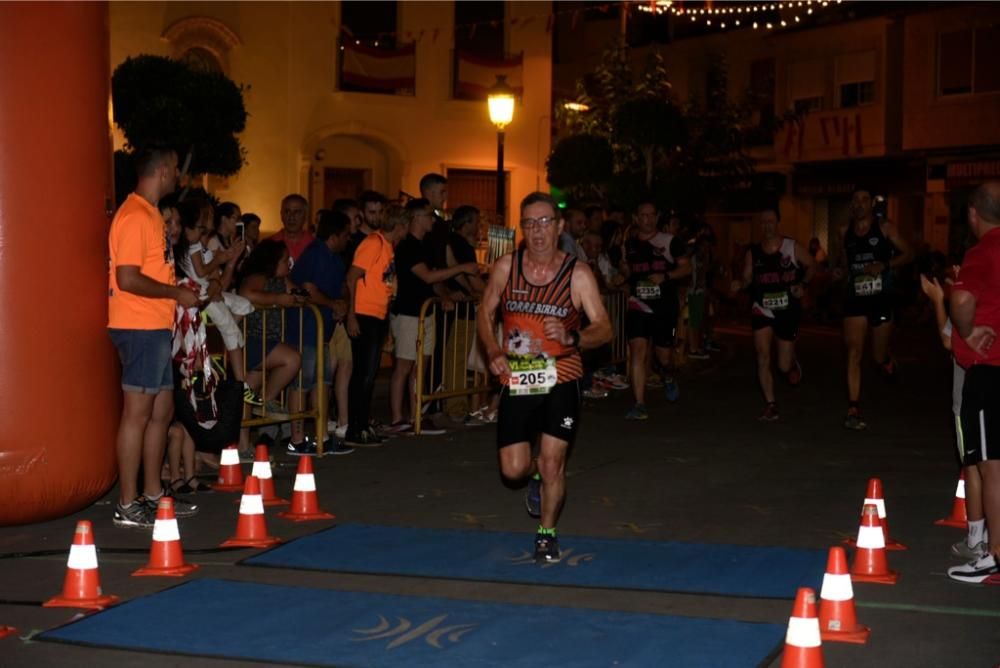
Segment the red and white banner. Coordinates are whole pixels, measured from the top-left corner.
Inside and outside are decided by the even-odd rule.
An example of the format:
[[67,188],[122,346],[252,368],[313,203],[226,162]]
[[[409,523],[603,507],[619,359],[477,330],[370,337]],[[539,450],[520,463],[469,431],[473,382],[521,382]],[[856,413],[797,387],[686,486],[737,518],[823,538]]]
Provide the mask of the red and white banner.
[[415,89],[416,47],[412,43],[395,50],[371,48],[345,42],[341,55],[343,62],[341,72],[342,83],[363,88],[390,92],[399,89]]
[[490,88],[496,84],[497,75],[505,75],[507,83],[519,98],[523,92],[523,78],[522,55],[510,60],[483,58],[465,51],[458,51],[456,55],[456,75],[454,95],[456,99],[485,100]]

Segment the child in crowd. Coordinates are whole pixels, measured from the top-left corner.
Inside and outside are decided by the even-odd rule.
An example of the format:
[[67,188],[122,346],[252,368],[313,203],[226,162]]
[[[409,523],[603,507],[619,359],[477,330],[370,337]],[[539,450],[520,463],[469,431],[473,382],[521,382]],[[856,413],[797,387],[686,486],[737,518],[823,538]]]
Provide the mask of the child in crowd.
[[[242,255],[245,247],[242,241],[237,241],[229,249],[221,248],[216,252],[206,248],[203,242],[207,224],[206,209],[196,203],[182,202],[179,206],[182,233],[174,250],[179,278],[184,277],[190,278],[200,286],[202,297],[209,300],[205,308],[206,313],[221,335],[227,351],[233,375],[244,386],[244,402],[259,406],[262,400],[245,381],[244,352],[243,334],[233,315],[247,315],[253,310],[248,301],[232,293],[223,292],[224,273],[219,268],[224,263],[235,265],[231,260]],[[231,275],[233,269],[228,269],[225,273]]]

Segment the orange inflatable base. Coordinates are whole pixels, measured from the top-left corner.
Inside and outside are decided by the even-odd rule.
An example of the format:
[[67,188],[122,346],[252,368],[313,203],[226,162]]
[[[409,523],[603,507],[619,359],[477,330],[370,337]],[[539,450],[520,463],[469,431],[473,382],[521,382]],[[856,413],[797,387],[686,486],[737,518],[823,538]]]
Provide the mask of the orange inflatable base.
[[[903,544],[893,539],[888,539],[884,548],[888,551],[899,551],[908,550],[909,548]],[[856,548],[856,538],[849,538],[842,541],[847,545],[853,548]]]
[[883,575],[862,575],[851,573],[851,578],[852,582],[860,582],[882,584],[894,585],[898,582],[899,574],[894,571],[889,571]]
[[270,547],[282,543],[282,539],[276,537],[266,536],[266,537],[254,539],[248,538],[246,539],[232,538],[222,543],[219,547],[244,547],[259,548]]
[[147,566],[139,569],[131,574],[138,577],[149,576],[183,577],[199,569],[199,566],[195,564],[182,564],[184,565],[173,567],[166,567],[160,568]]
[[71,599],[60,595],[54,597],[43,603],[43,607],[61,607],[100,610],[113,605],[119,602],[119,597],[113,595],[109,595],[86,599]]
[[946,526],[964,529],[968,529],[967,520],[962,520],[950,518],[943,519],[937,520],[933,524],[940,526]]
[[284,512],[278,513],[278,516],[285,519],[296,522],[311,521],[328,520],[336,519],[336,516],[330,513],[319,511],[321,512],[309,513],[302,513]]
[[821,638],[823,642],[840,642],[856,644],[864,644],[868,641],[871,631],[869,627],[859,624],[855,630],[851,631],[821,631]]

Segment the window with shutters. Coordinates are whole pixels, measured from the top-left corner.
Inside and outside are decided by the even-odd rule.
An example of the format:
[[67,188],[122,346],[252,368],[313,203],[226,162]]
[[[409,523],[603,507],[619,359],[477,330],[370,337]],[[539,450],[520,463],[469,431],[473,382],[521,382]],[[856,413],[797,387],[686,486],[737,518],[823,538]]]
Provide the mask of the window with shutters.
[[838,101],[838,106],[842,108],[850,108],[875,103],[876,51],[862,51],[838,56],[835,63]]
[[826,94],[826,62],[821,60],[813,60],[794,63],[789,66],[788,79],[788,85],[790,105],[796,112],[801,114],[824,109]]
[[1000,72],[996,65],[1000,56],[1000,26],[984,26],[973,29],[966,29],[941,33],[938,38],[937,79],[937,92],[939,96],[948,96],[995,92],[1000,90]]

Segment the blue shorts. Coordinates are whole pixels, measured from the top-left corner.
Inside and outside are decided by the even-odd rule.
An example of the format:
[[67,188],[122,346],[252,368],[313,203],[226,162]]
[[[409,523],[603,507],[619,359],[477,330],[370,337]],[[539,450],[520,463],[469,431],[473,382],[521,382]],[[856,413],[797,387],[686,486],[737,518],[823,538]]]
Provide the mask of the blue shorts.
[[118,352],[122,367],[122,391],[149,394],[156,394],[162,391],[172,391],[174,388],[172,362],[172,332],[168,330],[147,330],[113,329],[109,328],[108,333]]
[[[316,346],[303,346],[301,353],[301,382],[298,375],[292,385],[296,389],[307,390],[312,390],[316,384]],[[331,362],[331,357],[329,353],[329,346],[327,346],[325,351],[324,360],[325,371],[324,376],[324,384],[330,386],[333,382],[333,376]]]

